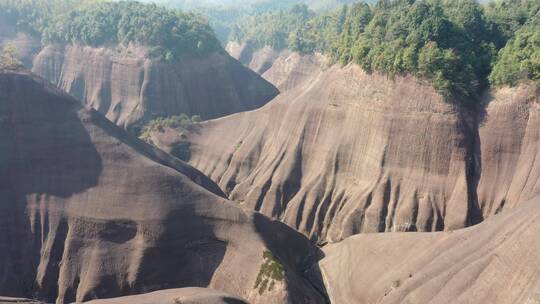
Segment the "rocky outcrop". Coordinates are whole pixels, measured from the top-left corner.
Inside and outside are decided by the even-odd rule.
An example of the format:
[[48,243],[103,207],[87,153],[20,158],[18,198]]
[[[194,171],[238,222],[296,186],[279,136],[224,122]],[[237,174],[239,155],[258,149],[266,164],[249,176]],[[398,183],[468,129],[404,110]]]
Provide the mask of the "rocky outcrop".
[[302,272],[317,255],[317,251],[306,238],[281,223],[272,221],[261,215],[242,210],[224,198],[220,189],[203,174],[182,162],[130,136],[97,112],[81,105],[78,101],[38,78],[23,72],[1,72],[0,77],[0,296],[27,298],[60,303],[130,295],[164,289],[195,286],[215,288],[257,303],[322,303],[323,297],[303,279]]
[[[239,61],[243,64],[259,74],[264,74],[267,70],[271,68],[275,60],[280,56],[281,52],[273,49],[269,47],[258,48],[249,43],[243,42],[242,43],[238,42],[231,41],[226,44],[225,49],[231,56]],[[291,51],[282,51],[289,54]]]
[[478,166],[481,173],[477,193],[477,200],[484,216],[489,216],[497,213],[506,207],[513,207],[540,194],[540,91],[533,85],[524,84],[516,88],[504,88],[488,93],[485,98],[486,108],[479,115],[479,147]]
[[277,87],[282,93],[301,85],[306,81],[310,79],[327,68],[330,62],[328,58],[318,53],[310,55],[302,54],[288,50],[276,51],[269,47],[257,48],[248,43],[228,42],[226,49],[230,55],[235,58],[254,71],[260,74],[265,79]]
[[[469,202],[468,193],[472,175],[467,169],[474,152],[474,140],[473,115],[445,102],[432,88],[409,77],[398,77],[392,81],[382,76],[365,74],[358,66],[351,65],[344,68],[335,66],[304,79],[301,85],[281,95],[270,104],[255,112],[244,113],[204,123],[193,134],[185,134],[182,140],[189,143],[191,152],[189,162],[212,178],[235,200],[248,207],[279,219],[314,239],[336,241],[356,233],[392,231],[430,231],[461,228],[477,220],[476,207]],[[166,143],[167,133],[156,133],[153,140],[157,144]],[[173,151],[175,144],[161,144],[167,151]]]
[[302,55],[296,52],[282,52],[273,62],[272,66],[266,71],[261,76],[274,85],[283,93],[298,87],[305,87],[308,82],[327,70],[330,66],[330,62],[328,58],[320,54],[306,55]]
[[[284,93],[262,109],[204,123],[192,134],[175,135],[170,130],[153,134],[153,142],[169,152],[185,158],[219,184],[232,199],[284,222],[316,240],[337,241],[353,234],[367,232],[452,230],[475,224],[498,212],[505,206],[513,206],[540,193],[537,159],[540,146],[537,117],[539,105],[537,91],[533,86],[499,90],[486,96],[486,106],[483,110],[467,109],[449,104],[429,86],[411,77],[397,77],[393,80],[376,74],[368,75],[355,65],[328,67],[326,61],[307,57],[313,64],[298,64],[301,60],[277,61],[267,73]],[[174,152],[179,146],[190,151],[181,155]]]
[[406,233],[368,234],[353,236],[337,244],[328,245],[324,249],[325,257],[319,264],[332,303],[348,304],[379,303],[383,304],[398,303],[424,304],[429,303],[478,303],[511,304],[517,303],[534,304],[540,300],[540,199],[536,198],[513,209],[507,209],[497,215],[474,227],[453,232],[439,233]]
[[150,119],[159,116],[169,116],[182,114],[199,115],[204,119],[216,118],[230,114],[259,108],[280,93],[275,87],[222,51],[202,56],[186,56],[173,63],[165,63],[148,59],[148,47],[130,45],[126,47],[119,46],[115,48],[98,48],[76,45],[50,45],[43,47],[39,36],[18,30],[13,26],[0,20],[0,50],[6,43],[11,42],[17,47],[18,55],[23,64],[34,72],[96,109],[118,125],[126,129],[137,129]]
[[114,49],[85,47],[74,45],[63,46],[51,45],[43,49],[35,58],[33,64],[33,72],[44,77],[100,112],[119,126],[129,129],[155,116],[166,116],[182,114],[199,115],[206,119],[257,108],[268,102],[278,93],[277,89],[249,70],[223,52],[217,52],[207,56],[193,56],[181,58],[176,63],[162,63],[147,59],[145,48],[132,46]]

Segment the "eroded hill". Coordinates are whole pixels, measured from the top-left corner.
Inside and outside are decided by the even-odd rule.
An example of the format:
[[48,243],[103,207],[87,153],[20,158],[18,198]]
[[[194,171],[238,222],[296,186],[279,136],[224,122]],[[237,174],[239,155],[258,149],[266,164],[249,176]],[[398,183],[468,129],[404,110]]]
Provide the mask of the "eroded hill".
[[223,52],[218,52],[204,56],[186,56],[173,63],[163,63],[146,58],[144,49],[130,48],[122,51],[73,45],[65,46],[46,46],[35,58],[32,70],[105,115],[110,120],[127,129],[138,126],[154,117],[184,114],[201,116],[205,119],[220,117],[225,115],[257,108],[271,100],[278,92],[273,86]]
[[[204,123],[194,132],[175,137],[169,132],[156,132],[152,142],[170,152],[177,146],[188,147],[189,153],[180,155],[216,181],[232,199],[270,216],[277,218],[315,239],[336,241],[360,232],[452,230],[477,223],[507,206],[513,206],[540,193],[537,163],[539,143],[537,117],[539,112],[538,93],[533,85],[495,91],[485,97],[487,106],[479,110],[461,107],[447,102],[429,85],[410,77],[397,77],[393,80],[381,75],[366,73],[353,64],[343,68],[321,64],[316,71],[301,77],[291,78],[283,83],[292,87],[262,109]],[[270,69],[268,75],[280,75]]]
[[78,101],[39,78],[24,72],[1,72],[0,77],[0,229],[0,294],[4,296],[34,299],[62,303],[128,295],[163,289],[194,286],[215,288],[258,303],[275,303],[300,302],[321,303],[324,299],[302,276],[302,270],[317,257],[317,250],[304,237],[282,224],[271,221],[262,215],[242,210],[224,198],[221,190],[202,173],[180,161],[130,136],[97,112],[81,105]]
[[200,116],[204,119],[215,118],[238,112],[255,109],[265,104],[279,93],[276,88],[229,56],[220,46],[211,29],[199,16],[135,2],[105,2],[101,4],[91,1],[75,2],[56,0],[52,1],[16,2],[0,2],[0,46],[11,42],[18,48],[19,56],[28,68],[95,109],[123,128],[136,131],[145,123],[156,117],[185,114]]

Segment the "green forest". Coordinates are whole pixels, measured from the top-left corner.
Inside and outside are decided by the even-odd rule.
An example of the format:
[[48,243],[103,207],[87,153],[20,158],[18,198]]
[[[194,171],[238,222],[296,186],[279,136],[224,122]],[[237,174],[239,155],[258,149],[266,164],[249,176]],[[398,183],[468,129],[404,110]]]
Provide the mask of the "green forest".
[[315,13],[304,5],[298,5],[286,10],[262,12],[243,19],[233,26],[229,40],[250,43],[257,47],[270,46],[276,49],[290,49],[303,53],[321,52],[330,55],[333,60],[344,65],[354,61],[369,72],[380,72],[391,76],[408,73],[429,81],[445,96],[466,104],[477,103],[479,94],[488,86],[516,85],[520,80],[529,79],[540,85],[540,0],[505,0],[482,5],[473,0],[382,0],[374,5],[360,3],[344,6],[331,12]]
[[[318,13],[338,8],[346,4],[352,4],[361,0],[141,0],[144,2],[158,3],[170,7],[193,11],[207,17],[217,36],[223,42],[228,41],[232,28],[243,20],[250,17],[261,13],[282,10],[286,10],[298,4],[305,4],[311,9]],[[363,0],[363,2],[374,4],[378,0]]]
[[44,44],[55,43],[76,43],[93,46],[124,45],[131,43],[148,46],[152,48],[149,53],[152,58],[171,61],[177,57],[187,54],[202,54],[219,50],[221,46],[212,29],[204,18],[196,14],[186,13],[152,4],[144,4],[137,2],[112,2],[96,0],[79,1],[75,0],[0,0],[0,17],[15,25],[22,30],[31,31],[40,35]]

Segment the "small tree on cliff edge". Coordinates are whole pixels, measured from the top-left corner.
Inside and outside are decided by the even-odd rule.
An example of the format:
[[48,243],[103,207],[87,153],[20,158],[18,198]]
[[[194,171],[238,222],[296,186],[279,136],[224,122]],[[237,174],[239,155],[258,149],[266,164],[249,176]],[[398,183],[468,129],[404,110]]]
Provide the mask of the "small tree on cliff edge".
[[4,69],[15,70],[21,67],[23,67],[22,66],[21,62],[17,59],[18,53],[16,46],[12,43],[10,42],[5,45],[1,54],[0,55],[0,68]]

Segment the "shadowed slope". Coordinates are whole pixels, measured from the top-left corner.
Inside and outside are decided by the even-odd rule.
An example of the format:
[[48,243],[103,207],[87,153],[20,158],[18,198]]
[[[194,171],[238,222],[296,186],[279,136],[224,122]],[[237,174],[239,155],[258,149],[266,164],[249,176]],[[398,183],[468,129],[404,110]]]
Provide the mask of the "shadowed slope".
[[[224,199],[218,187],[200,172],[128,135],[95,111],[82,107],[77,101],[35,77],[24,73],[2,72],[0,76],[0,209],[0,296],[33,298],[60,303],[126,295],[163,289],[193,286],[217,288],[257,303],[309,302],[319,303],[323,298],[302,279],[301,271],[317,256],[317,250],[302,236],[284,225],[240,209]],[[286,272],[281,280],[274,282],[273,289],[260,291],[254,287],[264,260],[264,253],[270,250]]]
[[329,295],[333,303],[349,304],[379,303],[383,304],[396,303],[424,304],[433,303],[478,303],[511,304],[517,303],[534,304],[540,300],[540,198],[536,198],[513,209],[508,209],[476,226],[448,233],[407,233],[371,234],[353,236],[337,244],[329,245],[323,249],[326,255],[320,264]]
[[183,114],[193,115],[197,114],[206,119],[257,108],[265,104],[278,94],[277,89],[260,77],[229,56],[223,51],[203,56],[186,56],[173,63],[162,63],[145,58],[147,49],[138,47],[130,47],[124,50],[86,47],[75,45],[62,46],[58,45],[48,45],[36,56],[33,63],[33,71],[89,105],[123,128],[132,128],[156,116],[167,116]]

